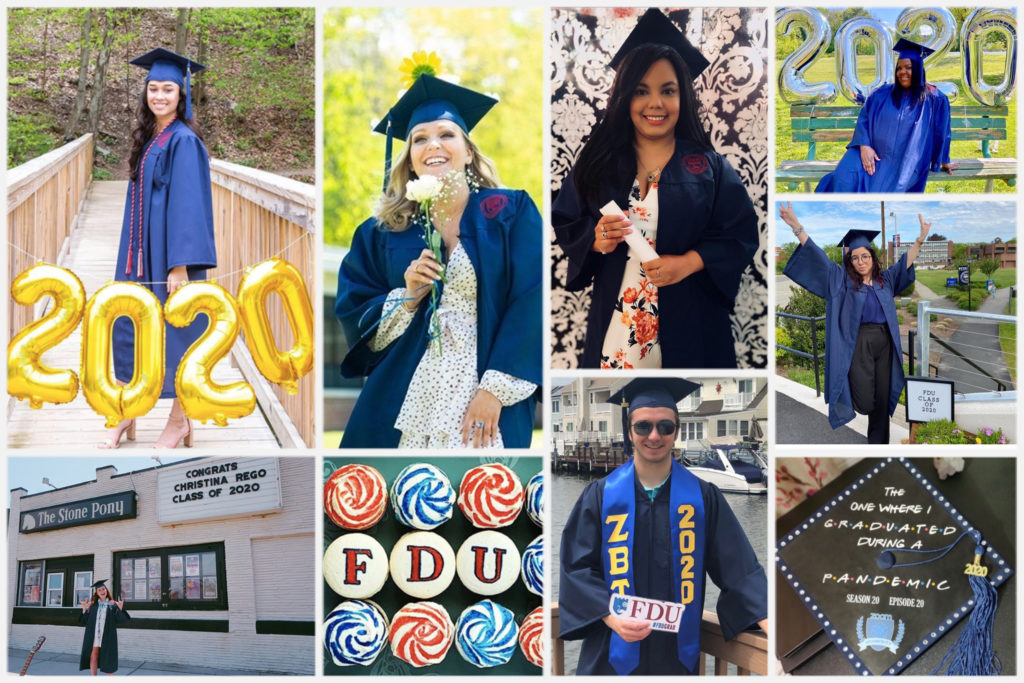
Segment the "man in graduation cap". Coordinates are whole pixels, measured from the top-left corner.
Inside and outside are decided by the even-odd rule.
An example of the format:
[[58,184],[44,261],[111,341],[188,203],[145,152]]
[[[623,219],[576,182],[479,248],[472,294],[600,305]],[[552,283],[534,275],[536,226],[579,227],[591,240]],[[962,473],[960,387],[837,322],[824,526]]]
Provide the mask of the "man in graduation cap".
[[124,600],[113,601],[103,579],[95,582],[92,586],[94,593],[91,600],[83,600],[81,604],[82,611],[79,617],[79,624],[85,626],[85,630],[80,658],[80,670],[90,669],[93,676],[99,670],[111,675],[118,669],[118,648],[116,624],[123,624],[130,620],[130,615],[123,608]]
[[839,242],[844,254],[842,266],[832,262],[825,253],[808,235],[789,203],[779,206],[781,219],[790,226],[800,243],[786,264],[783,273],[805,289],[826,300],[825,400],[829,407],[829,423],[834,430],[851,421],[857,412],[868,415],[868,443],[889,444],[890,418],[895,411],[905,383],[898,315],[894,298],[916,280],[913,264],[931,227],[919,213],[920,235],[895,264],[883,271],[872,243],[879,231],[850,229]]
[[[528,448],[532,437],[535,390],[542,383],[541,332],[541,218],[526,191],[499,188],[494,167],[467,136],[498,100],[425,73],[414,82],[374,130],[387,136],[385,190],[374,216],[357,227],[349,251],[339,268],[336,310],[350,348],[340,367],[343,377],[367,377],[344,431],[341,447],[419,447],[452,448],[500,443],[509,448]],[[407,196],[407,182],[430,174],[448,190],[441,216],[435,201],[430,216],[444,247],[446,264],[439,264],[426,242],[419,208]],[[391,170],[392,139],[409,140]],[[442,348],[436,357],[427,345],[438,338]],[[431,308],[433,287],[437,287],[437,308]],[[434,327],[434,310],[445,312]]]
[[835,171],[823,177],[816,188],[816,192],[923,192],[930,172],[943,170],[951,174],[958,166],[950,163],[951,124],[949,99],[940,91],[927,83],[923,61],[934,50],[902,37],[893,48],[899,55],[895,71],[895,82],[881,86],[868,97],[859,114],[853,137]]
[[[717,611],[726,641],[745,629],[767,627],[767,578],[743,530],[718,488],[695,477],[671,456],[678,428],[677,403],[698,387],[685,379],[640,378],[631,381],[607,401],[623,406],[626,451],[634,457],[601,480],[589,484],[578,499],[563,530],[560,559],[560,638],[583,641],[576,673],[580,675],[619,674],[697,674],[706,575],[721,589]],[[626,620],[609,612],[609,599],[615,593],[685,604],[679,634],[653,630],[647,622]]]

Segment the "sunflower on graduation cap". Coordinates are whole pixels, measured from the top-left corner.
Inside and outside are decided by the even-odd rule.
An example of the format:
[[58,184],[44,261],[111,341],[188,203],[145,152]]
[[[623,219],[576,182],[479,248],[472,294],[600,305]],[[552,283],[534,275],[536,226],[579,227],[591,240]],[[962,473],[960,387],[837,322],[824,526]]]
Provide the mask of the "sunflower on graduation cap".
[[402,84],[404,88],[410,88],[421,75],[437,76],[441,69],[441,61],[435,52],[417,51],[410,57],[404,58],[398,70],[403,74]]

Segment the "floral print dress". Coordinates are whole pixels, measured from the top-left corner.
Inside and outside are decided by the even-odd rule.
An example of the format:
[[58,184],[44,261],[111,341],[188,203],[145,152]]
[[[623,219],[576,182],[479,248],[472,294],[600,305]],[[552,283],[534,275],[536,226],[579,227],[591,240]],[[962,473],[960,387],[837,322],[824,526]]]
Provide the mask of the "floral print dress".
[[[602,349],[601,368],[608,369],[661,368],[661,350],[658,335],[658,290],[648,279],[638,256],[630,249],[628,254],[624,273],[613,315],[605,336]],[[646,197],[641,198],[639,182],[635,179],[629,197],[628,219],[653,248],[656,243],[658,216],[658,184],[651,181]]]

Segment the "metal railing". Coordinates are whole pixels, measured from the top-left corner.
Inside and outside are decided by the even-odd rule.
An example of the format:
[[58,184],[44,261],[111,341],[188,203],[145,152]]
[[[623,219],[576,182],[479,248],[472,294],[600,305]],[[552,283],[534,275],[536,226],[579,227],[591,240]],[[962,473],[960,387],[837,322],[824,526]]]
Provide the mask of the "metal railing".
[[825,316],[810,317],[776,311],[776,317],[787,318],[807,322],[811,324],[811,332],[812,349],[811,353],[782,345],[777,343],[776,348],[781,349],[796,356],[812,360],[815,378],[816,395],[821,396],[820,361],[825,358],[824,350],[820,355],[818,351],[817,334],[817,323],[826,320]]
[[[701,654],[698,666],[698,673],[703,675],[707,668],[706,656],[712,656],[714,675],[729,675],[729,664],[735,666],[737,675],[768,675],[767,636],[763,631],[743,632],[730,641],[725,641],[717,616],[714,612],[704,610],[701,624],[700,643]],[[559,630],[559,605],[555,601],[551,607],[551,616],[552,650],[553,658],[551,669],[552,675],[564,675],[565,671],[564,641],[557,637]]]
[[[932,308],[930,300],[918,301],[916,338],[920,348],[919,362],[928,362],[930,367],[935,367],[930,363],[931,343],[934,342],[972,368],[973,373],[990,380],[995,386],[994,393],[974,392],[976,393],[957,392],[957,401],[982,401],[1015,397],[1015,391],[1006,391],[1006,384],[972,359],[967,357],[963,352],[945,341],[932,336],[930,328],[932,315],[955,317],[976,320],[983,320],[995,323],[1016,323],[1016,316],[1010,315],[940,308]],[[911,368],[913,368],[913,357],[911,357]],[[910,342],[911,350],[915,346]]]

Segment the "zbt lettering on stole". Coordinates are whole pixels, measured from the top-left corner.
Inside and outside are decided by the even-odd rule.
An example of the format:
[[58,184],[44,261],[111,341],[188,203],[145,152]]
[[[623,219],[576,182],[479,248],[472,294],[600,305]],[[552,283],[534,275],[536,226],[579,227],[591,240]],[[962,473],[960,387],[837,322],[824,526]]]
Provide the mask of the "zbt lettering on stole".
[[613,593],[610,597],[609,609],[612,614],[631,621],[643,621],[650,622],[651,628],[655,630],[677,633],[686,607],[682,604]]

